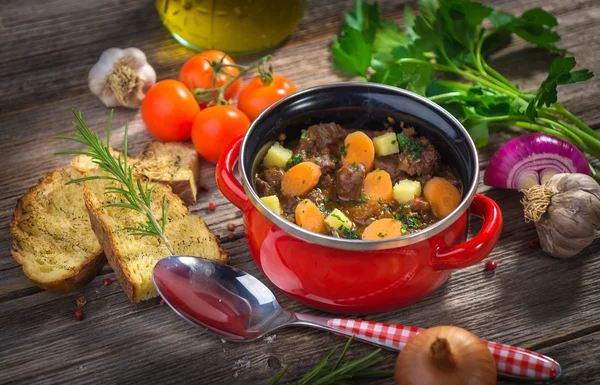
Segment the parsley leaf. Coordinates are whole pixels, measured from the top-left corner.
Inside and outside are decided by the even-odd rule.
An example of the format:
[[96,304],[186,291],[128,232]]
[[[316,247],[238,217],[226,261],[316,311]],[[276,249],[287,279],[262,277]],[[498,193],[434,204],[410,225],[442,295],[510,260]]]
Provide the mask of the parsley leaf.
[[350,230],[342,226],[341,225],[338,229],[341,233],[344,238],[353,239],[360,239],[360,237],[357,231],[355,230]]
[[342,144],[340,147],[340,152],[342,156],[342,157],[346,157],[347,155],[347,147],[348,149],[349,145]]
[[559,52],[566,52],[554,45],[562,39],[559,34],[551,29],[558,25],[556,18],[551,14],[540,8],[534,8],[524,12],[521,16],[516,17],[507,12],[495,11],[490,15],[489,20],[499,29],[505,29],[517,35],[523,39],[542,48]]
[[335,36],[333,40],[332,50],[334,67],[338,70],[356,76],[364,76],[370,66],[371,58],[371,46],[367,44],[362,34],[359,30],[352,28],[346,28],[340,37]]
[[547,77],[540,86],[534,98],[527,107],[527,116],[533,121],[538,117],[536,108],[544,106],[550,106],[558,101],[557,85],[561,85],[570,84],[587,80],[593,77],[593,73],[586,69],[570,72],[576,65],[576,59],[572,57],[557,57],[552,63]]

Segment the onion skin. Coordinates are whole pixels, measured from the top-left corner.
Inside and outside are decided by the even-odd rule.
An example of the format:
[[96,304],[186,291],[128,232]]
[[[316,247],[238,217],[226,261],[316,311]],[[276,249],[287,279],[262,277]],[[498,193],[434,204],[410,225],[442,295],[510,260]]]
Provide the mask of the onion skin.
[[499,148],[490,161],[486,169],[484,179],[485,184],[493,187],[519,190],[543,183],[556,173],[578,173],[591,175],[590,167],[584,155],[572,144],[560,138],[540,133],[536,133],[515,138],[509,141]]
[[[413,338],[404,348],[399,355],[396,363],[395,374],[395,385],[495,385],[497,380],[497,372],[495,360],[485,344],[478,337],[462,328],[450,326],[439,326],[425,330]],[[447,344],[440,344],[440,341],[447,341]]]
[[[542,250],[552,256],[559,258],[569,258],[579,253],[593,242],[600,227],[600,186],[591,176],[580,174],[556,174],[542,186],[552,192],[548,205],[535,216],[535,223]],[[532,189],[523,191],[525,195],[523,202],[525,207],[526,217],[528,213],[528,205],[536,203],[532,196]]]

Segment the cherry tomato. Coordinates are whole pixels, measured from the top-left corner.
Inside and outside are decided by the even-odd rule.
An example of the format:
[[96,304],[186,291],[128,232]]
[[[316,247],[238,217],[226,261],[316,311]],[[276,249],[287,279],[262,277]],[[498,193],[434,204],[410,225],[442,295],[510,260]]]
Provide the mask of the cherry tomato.
[[[184,84],[192,90],[198,88],[212,88],[219,87],[226,83],[234,76],[239,75],[239,69],[232,67],[223,67],[224,71],[232,76],[225,74],[218,74],[216,82],[213,82],[214,78],[214,72],[209,63],[215,61],[220,61],[224,56],[223,64],[231,65],[236,63],[229,56],[222,52],[217,50],[208,50],[195,55],[189,59],[182,67],[179,74],[179,81]],[[227,100],[235,98],[239,93],[243,79],[239,78],[224,91],[224,96]]]
[[238,106],[251,120],[255,120],[258,115],[270,105],[286,96],[296,92],[296,88],[287,78],[277,75],[273,75],[273,79],[270,85],[264,85],[260,77],[253,78],[243,89],[238,99]]
[[240,135],[244,134],[248,129],[250,125],[250,121],[246,115],[238,109],[231,106],[221,105],[205,108],[195,118],[192,130],[192,141],[199,154],[207,160],[211,162],[216,163],[229,142]]
[[184,141],[189,139],[191,135],[191,131],[195,116],[199,113],[200,109],[194,97],[188,88],[183,84],[175,80],[164,80],[155,84],[146,94],[141,106],[141,116],[150,134],[161,141]]

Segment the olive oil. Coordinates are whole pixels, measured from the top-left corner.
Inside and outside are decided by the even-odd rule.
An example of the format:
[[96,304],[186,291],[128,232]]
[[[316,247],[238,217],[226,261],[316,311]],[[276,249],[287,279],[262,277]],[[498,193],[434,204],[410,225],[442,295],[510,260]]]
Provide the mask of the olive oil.
[[217,49],[230,54],[246,54],[261,51],[274,46],[281,42],[292,33],[303,14],[306,0],[156,0],[156,7],[163,23],[175,38],[184,45],[197,50],[212,49]]

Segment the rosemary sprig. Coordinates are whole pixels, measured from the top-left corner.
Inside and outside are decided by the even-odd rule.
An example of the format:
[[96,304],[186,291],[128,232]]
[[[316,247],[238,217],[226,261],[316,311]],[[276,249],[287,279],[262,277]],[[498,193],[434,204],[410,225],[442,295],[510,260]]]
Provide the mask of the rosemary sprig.
[[[340,384],[349,385],[356,384],[356,380],[384,378],[392,377],[395,373],[391,370],[380,370],[372,368],[386,361],[390,356],[373,359],[376,355],[380,353],[382,349],[377,349],[366,356],[357,360],[343,363],[341,363],[352,341],[351,337],[344,347],[340,355],[336,361],[332,366],[328,367],[329,360],[339,348],[338,344],[315,368],[307,373],[301,379],[285,385],[303,385],[307,384],[316,385],[331,385]],[[286,365],[281,372],[272,379],[269,385],[277,385],[288,370]]]
[[88,155],[97,166],[110,175],[94,175],[71,180],[67,184],[100,179],[119,182],[119,187],[111,186],[105,187],[105,194],[114,194],[121,195],[127,202],[115,202],[104,205],[107,207],[119,207],[134,210],[146,216],[146,222],[140,222],[135,226],[123,227],[130,235],[145,236],[157,236],[161,238],[170,252],[174,254],[169,242],[165,235],[165,229],[169,207],[163,195],[161,210],[161,217],[157,219],[151,209],[152,197],[156,184],[149,186],[148,180],[143,181],[133,177],[132,169],[128,162],[128,124],[125,125],[123,152],[116,160],[110,152],[110,136],[113,112],[111,111],[107,127],[107,136],[106,143],[95,133],[91,131],[84,121],[81,113],[73,109],[72,111],[77,121],[72,123],[78,132],[73,137],[67,136],[58,136],[54,138],[74,141],[87,146],[87,150],[69,150],[57,152],[54,155]]

